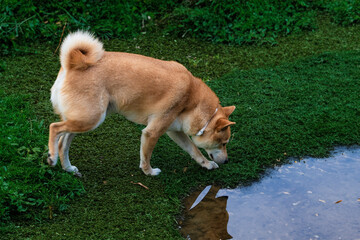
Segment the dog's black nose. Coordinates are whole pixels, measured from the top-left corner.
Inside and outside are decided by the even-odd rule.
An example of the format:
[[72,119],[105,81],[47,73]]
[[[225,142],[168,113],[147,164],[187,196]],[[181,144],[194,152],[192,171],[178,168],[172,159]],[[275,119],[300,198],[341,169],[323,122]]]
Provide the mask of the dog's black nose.
[[224,162],[224,164],[227,164],[229,162],[227,158]]

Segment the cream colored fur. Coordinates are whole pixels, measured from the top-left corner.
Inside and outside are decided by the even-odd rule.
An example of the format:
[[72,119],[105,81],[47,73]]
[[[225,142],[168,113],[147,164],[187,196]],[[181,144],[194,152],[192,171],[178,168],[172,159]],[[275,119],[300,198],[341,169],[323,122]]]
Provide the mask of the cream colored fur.
[[[171,61],[164,61],[140,55],[116,52],[104,52],[102,43],[86,32],[79,31],[67,36],[61,47],[60,61],[61,67],[57,78],[51,90],[51,100],[56,113],[60,115],[62,121],[50,124],[49,133],[49,152],[48,163],[53,167],[57,162],[57,156],[60,156],[62,166],[65,170],[80,175],[77,168],[71,165],[68,155],[70,144],[75,134],[92,130],[99,126],[105,119],[106,115],[111,112],[117,112],[123,115],[129,120],[147,126],[142,130],[140,156],[140,167],[146,175],[156,175],[160,173],[160,169],[153,169],[150,164],[151,155],[158,138],[165,133],[202,166],[208,169],[218,168],[216,163],[224,163],[228,161],[226,147],[230,137],[230,130],[229,126],[235,123],[228,120],[229,115],[235,110],[234,106],[222,107],[215,93],[199,79],[195,77],[181,64]],[[197,147],[204,148],[213,161],[206,160]],[[204,133],[200,136],[195,135],[206,125]]]
[[75,49],[84,50],[88,51],[87,56],[93,63],[97,62],[104,54],[103,44],[99,41],[91,34],[87,32],[83,31],[78,31],[68,35],[64,40],[61,46],[60,53],[60,57],[61,65],[64,70],[68,70],[70,68],[69,63],[71,62],[70,57],[70,53]]

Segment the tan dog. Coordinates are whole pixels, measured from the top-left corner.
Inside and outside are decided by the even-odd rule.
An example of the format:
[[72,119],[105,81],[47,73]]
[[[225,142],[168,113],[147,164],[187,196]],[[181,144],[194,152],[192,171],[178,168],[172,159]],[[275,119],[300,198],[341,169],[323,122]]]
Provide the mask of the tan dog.
[[[219,168],[216,163],[228,163],[226,147],[230,137],[230,130],[229,126],[235,123],[228,120],[229,115],[234,111],[235,107],[221,107],[218,99],[214,92],[204,83],[199,79],[195,77],[182,65],[173,61],[164,61],[140,55],[116,52],[104,52],[102,43],[86,32],[78,31],[67,36],[62,45],[60,55],[61,67],[56,80],[51,90],[51,100],[56,113],[61,116],[62,121],[50,124],[48,164],[55,166],[59,154],[63,170],[80,175],[77,168],[70,163],[68,154],[70,145],[75,134],[92,130],[98,127],[104,120],[107,114],[113,111],[119,112],[129,120],[147,126],[142,130],[140,156],[140,167],[146,175],[158,175],[162,170],[150,166],[150,159],[155,145],[160,136],[165,133],[202,166],[208,169]],[[208,161],[196,146],[205,149],[213,161]]]

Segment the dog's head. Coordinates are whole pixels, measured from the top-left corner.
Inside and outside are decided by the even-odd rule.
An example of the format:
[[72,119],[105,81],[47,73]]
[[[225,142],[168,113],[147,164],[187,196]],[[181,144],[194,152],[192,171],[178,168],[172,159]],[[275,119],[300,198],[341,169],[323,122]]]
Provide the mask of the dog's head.
[[230,106],[228,107],[222,107],[217,111],[215,115],[211,120],[209,124],[206,128],[204,132],[201,136],[195,136],[192,138],[194,143],[199,147],[205,149],[211,159],[217,163],[227,163],[228,161],[226,146],[230,139],[231,133],[230,129],[230,125],[236,124],[228,120],[230,114],[235,110],[235,106]]

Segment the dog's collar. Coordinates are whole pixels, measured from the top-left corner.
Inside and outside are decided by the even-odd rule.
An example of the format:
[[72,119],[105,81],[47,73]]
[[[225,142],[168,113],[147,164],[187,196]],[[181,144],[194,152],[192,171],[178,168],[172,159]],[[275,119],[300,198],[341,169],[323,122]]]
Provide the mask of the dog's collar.
[[206,128],[210,122],[217,112],[218,110],[218,109],[217,107],[214,113],[211,117],[206,123],[202,129],[195,135],[198,136],[204,135],[203,134]]

